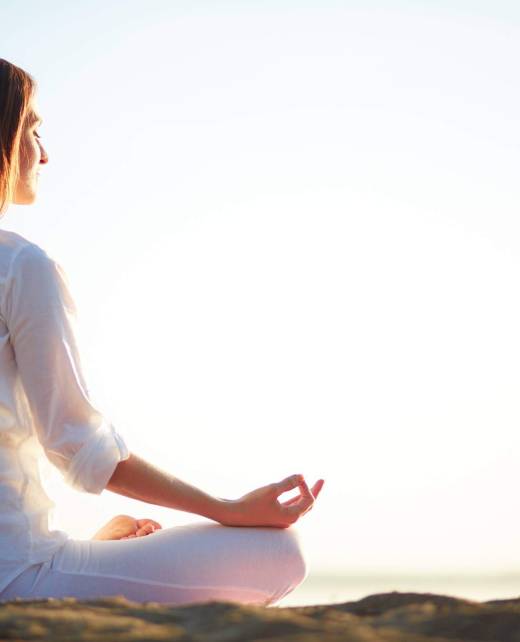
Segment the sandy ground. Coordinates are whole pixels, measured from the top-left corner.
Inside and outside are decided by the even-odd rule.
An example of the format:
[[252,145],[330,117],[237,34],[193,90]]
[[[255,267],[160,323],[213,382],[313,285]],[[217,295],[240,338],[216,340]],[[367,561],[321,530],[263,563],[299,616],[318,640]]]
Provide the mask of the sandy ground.
[[195,641],[200,642],[248,641],[295,642],[446,642],[467,641],[520,642],[520,599],[479,602],[427,593],[408,593],[392,592],[368,596],[358,601],[327,605],[282,608],[250,606],[221,601],[175,607],[152,602],[136,603],[120,596],[80,601],[73,598],[36,600],[19,599],[0,603],[0,640],[41,640],[56,642],[90,641],[107,642]]

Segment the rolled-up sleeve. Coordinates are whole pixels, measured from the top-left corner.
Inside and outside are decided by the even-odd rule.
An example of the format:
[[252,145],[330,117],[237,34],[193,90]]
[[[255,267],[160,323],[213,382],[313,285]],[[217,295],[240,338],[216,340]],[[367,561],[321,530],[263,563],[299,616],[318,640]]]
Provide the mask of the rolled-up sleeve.
[[30,244],[23,247],[12,259],[5,285],[2,311],[7,324],[19,375],[30,407],[37,436],[47,457],[61,472],[66,482],[76,490],[99,495],[106,486],[119,462],[129,458],[129,450],[124,440],[114,427],[91,402],[81,363],[77,339],[77,313],[66,276],[61,266],[36,244]]

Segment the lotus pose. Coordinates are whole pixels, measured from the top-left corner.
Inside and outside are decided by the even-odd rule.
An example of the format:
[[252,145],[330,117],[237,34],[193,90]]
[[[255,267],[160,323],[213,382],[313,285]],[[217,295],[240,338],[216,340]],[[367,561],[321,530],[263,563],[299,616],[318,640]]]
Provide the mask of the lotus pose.
[[[84,376],[75,327],[77,312],[64,268],[40,246],[17,233],[0,230],[0,599],[63,597],[87,598],[120,594],[131,600],[181,604],[220,599],[262,605],[272,605],[299,585],[309,573],[300,538],[293,525],[312,508],[324,484],[322,478],[309,488],[302,474],[293,474],[234,499],[217,498],[162,470],[129,451],[123,437],[93,403]],[[36,101],[36,83],[31,75],[14,64],[0,58],[0,215],[4,215],[10,204],[32,204],[36,199],[39,171],[49,160],[38,129],[42,120]],[[91,539],[73,539],[65,531],[49,530],[48,512],[53,503],[42,488],[37,465],[39,450],[63,475],[65,481],[79,491],[99,495],[104,489],[143,502],[201,515],[208,520],[165,529],[152,519],[118,515],[96,531]],[[281,503],[279,495],[296,488],[299,494]]]

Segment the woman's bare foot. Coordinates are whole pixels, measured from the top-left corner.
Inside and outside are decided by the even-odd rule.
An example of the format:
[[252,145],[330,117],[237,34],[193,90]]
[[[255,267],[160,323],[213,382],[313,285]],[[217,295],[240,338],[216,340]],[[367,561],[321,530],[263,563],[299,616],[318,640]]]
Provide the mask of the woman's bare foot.
[[127,539],[149,535],[162,527],[159,523],[151,519],[141,519],[137,520],[131,516],[125,515],[118,515],[112,519],[100,529],[96,533],[91,539],[94,540],[112,540]]

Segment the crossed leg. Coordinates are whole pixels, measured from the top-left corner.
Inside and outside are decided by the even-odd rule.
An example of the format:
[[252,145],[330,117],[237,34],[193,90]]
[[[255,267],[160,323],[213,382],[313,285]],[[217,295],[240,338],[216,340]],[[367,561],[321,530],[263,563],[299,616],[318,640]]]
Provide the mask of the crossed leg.
[[226,600],[268,606],[277,602],[303,582],[308,572],[298,533],[294,528],[283,529],[263,527],[229,527],[212,523],[195,523],[158,530],[148,536],[124,540],[95,541],[91,540],[70,540],[47,562],[30,567],[12,582],[0,596],[1,601],[17,598],[75,597],[81,599],[121,594],[132,601],[152,601],[177,605],[214,600]]

